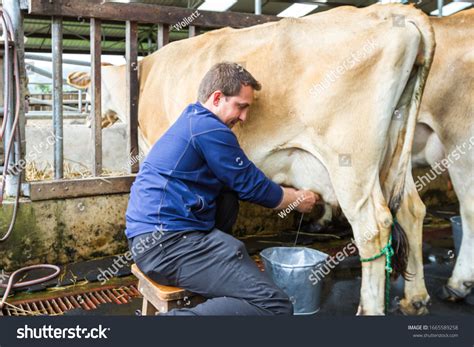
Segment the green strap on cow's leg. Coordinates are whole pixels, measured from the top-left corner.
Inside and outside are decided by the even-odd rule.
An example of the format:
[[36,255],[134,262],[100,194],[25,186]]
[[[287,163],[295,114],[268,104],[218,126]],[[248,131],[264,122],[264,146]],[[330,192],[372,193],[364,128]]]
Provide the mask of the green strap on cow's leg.
[[377,254],[369,258],[360,258],[360,262],[369,262],[377,259],[385,255],[386,259],[385,266],[386,275],[385,292],[385,313],[388,312],[390,296],[390,277],[393,270],[391,259],[394,254],[394,251],[392,245],[392,235],[395,224],[397,221],[396,217],[394,217],[393,220],[392,228],[387,245]]

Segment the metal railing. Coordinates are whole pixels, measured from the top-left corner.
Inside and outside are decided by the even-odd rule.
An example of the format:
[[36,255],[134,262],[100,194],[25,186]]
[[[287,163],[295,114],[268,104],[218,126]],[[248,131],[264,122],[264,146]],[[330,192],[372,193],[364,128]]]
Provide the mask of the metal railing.
[[[99,4],[94,0],[64,0],[52,2],[48,0],[29,0],[27,14],[51,19],[52,47],[52,58],[30,54],[22,55],[23,63],[25,58],[52,62],[52,73],[41,71],[32,65],[28,68],[53,79],[52,115],[54,139],[54,181],[46,182],[30,182],[24,192],[32,199],[47,199],[128,192],[135,174],[138,170],[138,161],[130,161],[129,176],[106,177],[110,186],[104,187],[104,179],[102,176],[102,162],[101,57],[101,27],[103,21],[124,21],[126,28],[126,78],[128,125],[127,124],[128,142],[127,151],[130,158],[138,157],[138,106],[139,90],[137,54],[138,23],[158,24],[156,41],[159,49],[168,43],[170,27],[193,14],[196,10],[183,8],[136,3],[127,4],[107,2]],[[63,104],[63,81],[62,64],[90,65],[70,59],[63,59],[63,19],[72,18],[90,21],[91,85],[92,150],[92,173],[94,177],[87,180],[87,184],[82,180],[63,180],[63,169],[64,163],[63,122],[68,111],[72,111],[68,106]],[[189,36],[198,35],[200,27],[213,29],[228,26],[239,28],[281,19],[273,16],[258,15],[228,12],[224,13],[201,11],[189,27]],[[22,33],[23,12],[11,14],[18,18],[18,30]],[[18,41],[17,43],[23,50],[23,42]],[[19,95],[20,99],[24,99],[26,95]]]

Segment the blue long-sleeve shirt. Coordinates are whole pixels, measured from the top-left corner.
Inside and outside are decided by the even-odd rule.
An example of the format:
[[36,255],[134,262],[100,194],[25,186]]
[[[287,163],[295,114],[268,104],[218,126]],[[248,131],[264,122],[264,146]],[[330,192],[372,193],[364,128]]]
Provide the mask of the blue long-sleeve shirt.
[[155,144],[144,161],[132,186],[126,216],[126,234],[129,239],[140,234],[157,230],[170,231],[212,230],[215,224],[216,200],[224,185],[238,193],[240,199],[249,201],[271,208],[278,206],[284,196],[280,186],[268,179],[247,157],[242,150],[234,133],[213,113],[198,102],[188,106],[177,120]]

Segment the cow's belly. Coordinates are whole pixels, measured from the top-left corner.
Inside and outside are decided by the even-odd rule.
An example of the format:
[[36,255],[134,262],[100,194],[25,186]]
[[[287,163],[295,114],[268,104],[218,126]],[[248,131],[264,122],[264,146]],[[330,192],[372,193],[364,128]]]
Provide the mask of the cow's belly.
[[293,187],[297,189],[306,189],[317,193],[322,197],[324,201],[334,206],[338,205],[328,172],[322,163],[317,158],[306,151],[298,148],[278,150],[270,153],[254,163],[270,178],[280,185]]

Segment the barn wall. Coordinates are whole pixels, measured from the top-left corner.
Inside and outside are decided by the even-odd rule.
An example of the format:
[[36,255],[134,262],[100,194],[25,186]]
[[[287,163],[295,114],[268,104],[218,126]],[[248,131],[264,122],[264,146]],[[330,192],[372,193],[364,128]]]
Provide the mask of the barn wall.
[[[125,252],[127,246],[124,231],[124,213],[128,199],[128,195],[114,195],[62,200],[52,200],[31,202],[27,201],[21,202],[16,223],[11,235],[6,242],[0,243],[0,267],[8,271],[22,266],[40,263],[62,264],[74,261],[83,260]],[[12,201],[5,201],[0,214],[0,222],[4,231],[9,222],[13,205]]]

